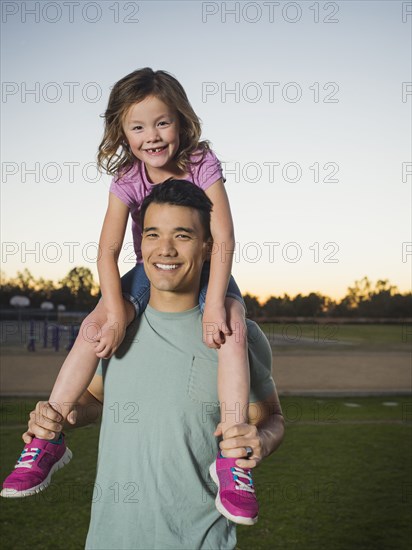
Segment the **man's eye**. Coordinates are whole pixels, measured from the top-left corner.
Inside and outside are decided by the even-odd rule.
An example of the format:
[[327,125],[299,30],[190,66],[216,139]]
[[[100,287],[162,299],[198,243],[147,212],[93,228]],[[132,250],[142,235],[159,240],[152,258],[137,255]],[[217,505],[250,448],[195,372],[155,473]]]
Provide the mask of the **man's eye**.
[[176,235],[176,238],[183,239],[189,239],[190,237],[188,235],[184,234],[180,234]]
[[153,233],[148,233],[147,232],[146,237],[151,238],[156,238],[157,236],[157,234]]

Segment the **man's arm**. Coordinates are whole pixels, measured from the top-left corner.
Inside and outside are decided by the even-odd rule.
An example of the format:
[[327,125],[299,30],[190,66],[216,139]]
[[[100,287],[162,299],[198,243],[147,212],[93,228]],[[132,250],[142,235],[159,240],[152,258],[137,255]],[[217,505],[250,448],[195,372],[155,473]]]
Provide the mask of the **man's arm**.
[[[263,402],[251,403],[249,406],[249,418],[252,425],[256,426],[260,442],[261,454],[260,460],[265,458],[277,450],[284,438],[285,426],[284,418],[276,389],[272,395]],[[250,461],[244,461],[248,463],[250,468]],[[253,416],[255,412],[256,422]]]
[[[252,468],[256,466],[265,458],[277,450],[283,440],[285,428],[285,424],[280,403],[276,390],[262,402],[249,403],[249,424],[238,424],[227,430],[224,440],[220,442],[220,447],[224,455],[233,458],[237,457],[240,459],[235,463],[242,468]],[[253,455],[248,459],[245,458],[247,454],[246,447],[251,447],[253,451]],[[221,431],[218,425],[215,435],[221,435]]]
[[66,424],[63,427],[62,416],[46,401],[41,401],[36,404],[35,410],[31,412],[27,430],[22,437],[25,443],[30,443],[34,437],[51,440],[66,427],[81,427],[97,421],[101,417],[103,397],[103,380],[101,375],[95,375],[87,389],[77,402],[76,407],[68,416]]
[[65,423],[65,428],[70,427],[81,427],[96,422],[101,417],[103,405],[103,377],[100,375],[95,375],[87,389],[78,401],[75,408],[73,418],[69,418],[69,423]]

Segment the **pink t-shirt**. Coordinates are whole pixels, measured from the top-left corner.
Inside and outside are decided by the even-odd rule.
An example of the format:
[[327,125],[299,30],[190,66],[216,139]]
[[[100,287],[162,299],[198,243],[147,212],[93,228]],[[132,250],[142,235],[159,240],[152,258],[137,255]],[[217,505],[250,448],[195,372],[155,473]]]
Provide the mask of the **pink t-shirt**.
[[[121,178],[114,177],[111,183],[110,192],[117,196],[130,209],[130,213],[132,218],[132,230],[135,254],[136,253],[136,262],[142,262],[141,247],[141,237],[142,229],[140,221],[140,211],[141,205],[144,199],[151,191],[153,185],[148,179],[143,163],[138,162]],[[212,150],[207,150],[201,163],[189,165],[189,173],[185,179],[205,190],[222,177],[224,181],[220,162]],[[198,160],[199,156],[191,156],[194,161]]]

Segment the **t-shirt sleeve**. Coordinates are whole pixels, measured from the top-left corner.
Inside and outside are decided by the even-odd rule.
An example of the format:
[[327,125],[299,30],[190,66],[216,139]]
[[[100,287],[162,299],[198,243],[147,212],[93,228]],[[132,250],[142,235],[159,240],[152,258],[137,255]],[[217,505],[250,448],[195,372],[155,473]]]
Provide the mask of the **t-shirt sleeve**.
[[198,165],[194,165],[194,183],[200,187],[205,190],[213,184],[218,180],[221,179],[225,180],[223,176],[222,168],[221,164],[219,160],[216,156],[213,151],[209,150],[205,154],[204,158]]
[[103,374],[102,360],[100,360],[97,368],[95,374],[102,376]]
[[132,189],[130,187],[127,180],[126,181],[121,178],[116,178],[116,176],[112,179],[109,191],[119,198],[129,209],[133,206],[134,202],[132,192],[131,194]]
[[255,402],[262,401],[274,393],[276,386],[272,374],[272,351],[268,339],[258,325],[254,322],[248,319],[247,322],[250,371],[250,393],[249,402]]

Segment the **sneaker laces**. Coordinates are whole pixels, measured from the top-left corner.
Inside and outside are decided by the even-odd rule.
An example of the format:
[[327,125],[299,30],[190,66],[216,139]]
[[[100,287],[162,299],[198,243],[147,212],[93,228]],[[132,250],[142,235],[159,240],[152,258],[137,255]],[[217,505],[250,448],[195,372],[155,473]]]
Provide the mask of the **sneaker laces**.
[[[241,468],[237,467],[232,467],[231,469],[235,482],[235,489],[245,491],[252,493],[255,492],[252,479],[251,473],[247,473],[246,471]],[[249,483],[246,483],[239,478],[239,476],[246,479]]]
[[[28,468],[32,468],[32,463],[36,460],[39,455],[41,451],[41,449],[33,447],[34,448],[28,449],[24,449],[21,454],[15,466],[15,468],[22,468],[20,467]],[[27,457],[32,457],[27,460],[22,460]]]

